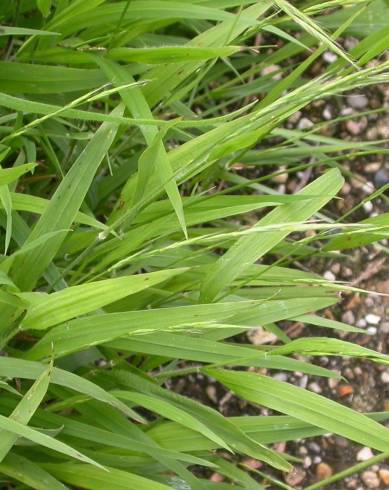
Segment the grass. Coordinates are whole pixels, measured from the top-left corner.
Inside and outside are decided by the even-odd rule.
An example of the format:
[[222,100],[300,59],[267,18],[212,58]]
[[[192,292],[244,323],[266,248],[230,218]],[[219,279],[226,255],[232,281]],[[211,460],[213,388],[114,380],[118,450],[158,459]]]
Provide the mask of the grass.
[[[289,488],[270,472],[251,474],[222,456],[228,452],[257,459],[278,471],[291,471],[291,458],[274,450],[273,443],[333,432],[383,453],[389,452],[389,431],[383,424],[387,413],[361,414],[326,398],[255,371],[294,371],[331,378],[340,375],[300,357],[320,355],[358,357],[388,364],[389,356],[331,337],[304,337],[291,341],[277,322],[291,320],[335,330],[361,332],[355,327],[320,316],[320,311],[339,302],[339,293],[356,290],[347,284],[331,282],[298,266],[305,257],[337,256],[352,247],[378,242],[388,237],[388,214],[357,222],[354,209],[342,217],[325,206],[336,198],[350,170],[346,163],[359,155],[385,154],[384,140],[351,142],[321,135],[322,126],[337,123],[336,119],[302,130],[285,128],[286,119],[312,102],[388,82],[388,64],[383,55],[389,44],[389,31],[382,13],[389,12],[385,0],[299,1],[194,0],[190,1],[19,0],[0,4],[0,202],[1,206],[0,313],[0,475],[7,488],[50,490],[70,488],[162,490],[169,488],[198,490],[235,488],[264,489],[269,481],[278,488]],[[210,376],[243,399],[284,415],[229,418],[194,400],[169,390],[169,381],[194,372]],[[295,194],[278,194],[271,186],[272,177],[287,174],[288,179],[302,169],[311,169],[316,178]],[[233,342],[233,337],[258,324],[279,338],[275,345],[260,347]],[[327,50],[337,56],[316,78],[309,74],[314,62]],[[339,41],[343,35],[353,35],[359,42],[347,53]],[[213,483],[204,477],[211,469],[225,476],[225,483]],[[319,485],[320,489],[350,474],[346,470]],[[274,41],[270,47],[256,43],[263,32]],[[385,186],[361,202],[385,197]]]

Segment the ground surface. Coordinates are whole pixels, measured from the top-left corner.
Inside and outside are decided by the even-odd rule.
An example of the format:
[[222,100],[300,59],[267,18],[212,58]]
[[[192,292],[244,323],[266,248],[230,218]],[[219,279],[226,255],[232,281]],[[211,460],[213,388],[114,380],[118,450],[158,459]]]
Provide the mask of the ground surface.
[[[389,410],[389,368],[366,361],[319,357],[314,362],[327,368],[339,371],[346,381],[340,381],[309,377],[300,373],[274,373],[278,378],[321,394],[357,410],[367,412]],[[366,91],[353,94],[334,100],[317,102],[300,113],[294,114],[286,124],[287,128],[309,129],[310,124],[328,121],[341,116],[356,114],[352,119],[323,127],[321,134],[354,141],[389,139],[389,119],[383,112],[359,117],[360,112],[387,106],[389,102],[389,87],[372,87]],[[368,294],[346,294],[337,307],[321,312],[324,316],[366,329],[367,334],[345,334],[313,327],[305,331],[304,325],[295,322],[283,326],[292,339],[304,335],[332,335],[381,352],[388,353],[389,335],[389,297]],[[278,450],[294,455],[300,459],[294,474],[288,475],[273,474],[278,478],[286,482],[293,488],[303,488],[372,456],[371,451],[340,437],[331,435],[277,445]],[[389,264],[386,254],[379,245],[365,247],[347,253],[338,259],[316,258],[301,264],[303,268],[319,273],[332,280],[345,281],[356,287],[389,295]],[[383,155],[373,155],[340,162],[344,169],[350,173],[340,194],[341,200],[337,200],[328,211],[333,215],[338,216],[351,209],[375,190],[389,182],[389,162],[385,162]],[[241,401],[200,375],[178,380],[173,389],[219,409],[223,414],[227,416],[268,414],[268,411]],[[333,490],[350,489],[362,490],[371,488],[389,489],[389,460],[385,463],[373,466],[356,475],[349,476],[345,480],[325,487]],[[275,177],[272,185],[280,191],[290,193],[301,187],[315,176],[308,170],[286,180]],[[354,215],[356,221],[389,211],[387,195],[362,206]],[[259,462],[247,461],[250,466],[261,467]],[[314,75],[321,70],[320,64],[313,67]],[[219,475],[213,474],[210,478],[219,482]]]

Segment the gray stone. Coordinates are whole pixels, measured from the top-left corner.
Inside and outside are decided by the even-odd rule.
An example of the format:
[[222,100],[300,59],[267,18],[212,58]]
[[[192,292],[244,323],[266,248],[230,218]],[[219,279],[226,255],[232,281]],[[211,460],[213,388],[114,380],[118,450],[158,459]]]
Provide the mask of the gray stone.
[[381,168],[374,176],[374,183],[376,186],[377,187],[381,187],[385,185],[389,182],[389,171],[385,168]]
[[349,324],[349,325],[353,325],[355,322],[355,317],[352,311],[351,310],[347,310],[346,312],[342,314],[342,318],[341,316],[343,322]]
[[314,125],[314,123],[309,119],[305,117],[304,117],[299,120],[298,125],[297,124],[298,129],[303,130],[312,128]]
[[352,94],[347,97],[347,101],[348,105],[355,109],[363,109],[367,107],[368,103],[368,99],[365,95],[361,94]]
[[371,313],[370,313],[365,316],[365,318],[366,322],[371,325],[377,325],[380,323],[381,317],[375,314]]

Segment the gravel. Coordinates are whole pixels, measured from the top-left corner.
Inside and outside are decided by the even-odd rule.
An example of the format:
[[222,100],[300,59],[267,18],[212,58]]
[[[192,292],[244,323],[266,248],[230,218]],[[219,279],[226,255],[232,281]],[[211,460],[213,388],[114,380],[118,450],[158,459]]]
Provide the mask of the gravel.
[[374,183],[376,186],[378,188],[387,184],[388,182],[389,184],[389,170],[385,168],[382,168],[375,174],[374,179]]
[[366,471],[364,472],[363,472],[361,477],[363,482],[365,483],[368,489],[375,489],[380,487],[380,480],[377,474],[373,471]]
[[313,127],[314,125],[314,123],[309,119],[305,117],[304,117],[300,119],[297,126],[298,129],[303,130],[309,129]]
[[377,325],[380,323],[381,319],[381,317],[373,313],[370,313],[365,316],[365,318],[366,322],[371,325]]
[[356,457],[357,461],[362,461],[360,462],[366,461],[374,456],[372,451],[371,449],[367,447],[364,447],[357,453]]
[[352,94],[347,97],[347,102],[349,106],[355,109],[363,109],[367,107],[368,105],[368,98],[363,94]]

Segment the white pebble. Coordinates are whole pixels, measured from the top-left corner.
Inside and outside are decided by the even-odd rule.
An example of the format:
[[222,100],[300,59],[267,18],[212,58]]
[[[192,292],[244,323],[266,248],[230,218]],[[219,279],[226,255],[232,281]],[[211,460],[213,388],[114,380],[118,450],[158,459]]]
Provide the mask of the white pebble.
[[372,183],[371,182],[367,182],[363,184],[362,188],[364,192],[368,193],[372,193],[374,191],[374,187]]
[[309,119],[305,117],[301,118],[297,125],[298,129],[303,130],[312,128],[314,125],[314,123]]
[[336,278],[334,274],[330,271],[326,271],[323,275],[324,278],[329,281],[335,281]]
[[302,115],[302,113],[301,111],[297,111],[289,117],[288,122],[293,123],[291,124],[296,124],[298,122]]
[[371,313],[370,313],[365,316],[366,323],[373,325],[377,325],[380,323],[381,317],[375,314]]
[[277,373],[272,377],[275,379],[279,381],[281,381],[286,382],[288,379],[288,377],[286,373]]
[[307,387],[308,381],[308,377],[309,376],[305,375],[300,379],[299,385],[300,387],[305,389]]
[[314,382],[313,382],[309,384],[308,388],[312,391],[318,394],[322,392],[322,390],[318,383]]
[[353,110],[351,107],[346,107],[341,110],[341,115],[345,116],[353,114],[354,111]]
[[377,332],[377,328],[375,327],[371,327],[373,326],[367,328],[367,333],[371,335],[375,335]]
[[363,204],[363,208],[366,212],[370,214],[373,210],[373,205],[371,201],[368,201]]
[[356,456],[357,461],[366,461],[374,456],[370,448],[366,447],[365,447],[358,451],[358,452]]
[[381,379],[383,383],[389,383],[389,371],[383,371],[381,375]]
[[330,106],[326,106],[323,112],[323,118],[327,120],[331,120],[333,117],[331,110],[329,107]]
[[331,51],[326,51],[323,55],[323,59],[328,63],[334,63],[338,58],[336,54]]
[[306,456],[303,461],[303,464],[304,468],[309,468],[312,464],[312,460],[310,456]]
[[356,109],[361,109],[365,108],[368,104],[368,100],[366,96],[362,94],[353,94],[347,97],[347,103],[352,107]]

